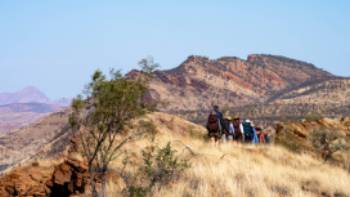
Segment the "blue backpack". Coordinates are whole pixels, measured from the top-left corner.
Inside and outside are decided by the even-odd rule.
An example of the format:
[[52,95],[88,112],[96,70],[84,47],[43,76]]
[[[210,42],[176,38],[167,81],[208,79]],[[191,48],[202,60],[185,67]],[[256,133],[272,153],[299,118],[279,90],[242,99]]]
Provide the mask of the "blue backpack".
[[251,127],[251,123],[245,122],[242,123],[244,132],[245,140],[248,141],[253,140],[254,136],[254,131],[252,125]]

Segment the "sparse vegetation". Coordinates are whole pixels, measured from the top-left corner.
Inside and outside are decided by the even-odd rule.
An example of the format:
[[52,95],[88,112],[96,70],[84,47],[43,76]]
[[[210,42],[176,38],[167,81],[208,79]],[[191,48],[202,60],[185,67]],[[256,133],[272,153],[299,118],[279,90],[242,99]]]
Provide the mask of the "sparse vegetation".
[[333,158],[333,154],[338,151],[347,149],[346,148],[346,143],[344,138],[340,133],[336,131],[332,131],[325,128],[320,128],[322,129],[314,130],[312,133],[310,137],[311,142],[314,147],[321,155],[324,160],[327,161]]
[[[73,112],[70,118],[70,123],[72,128],[80,133],[81,152],[87,162],[90,176],[90,185],[93,196],[98,196],[94,178],[96,173],[100,174],[104,177],[108,169],[110,163],[119,156],[120,148],[135,137],[135,133],[131,135],[125,134],[122,139],[117,138],[124,130],[124,128],[128,125],[130,120],[144,113],[144,105],[140,101],[146,90],[145,86],[140,81],[132,81],[125,78],[118,72],[111,71],[111,79],[108,80],[104,74],[100,71],[96,71],[92,77],[92,81],[85,90],[86,100],[83,100],[81,96],[77,97],[73,102],[72,106]],[[105,182],[103,181],[103,188]]]
[[290,128],[285,128],[283,131],[276,136],[275,137],[275,143],[281,145],[285,147],[291,151],[298,153],[300,153],[304,146],[300,145],[301,142],[304,142],[298,138],[297,139],[294,135],[293,137],[293,133]]
[[160,65],[159,64],[154,62],[154,58],[151,56],[149,56],[149,57],[141,59],[138,63],[138,64],[142,71],[148,75],[150,75],[160,67]]
[[[157,197],[166,196],[199,196],[203,197],[216,196],[252,196],[256,197],[285,196],[321,196],[326,193],[329,197],[338,195],[349,196],[350,192],[348,185],[350,182],[350,175],[344,170],[340,168],[326,164],[305,154],[295,154],[283,148],[274,146],[254,146],[227,144],[221,145],[220,148],[213,148],[210,144],[206,143],[201,140],[193,139],[189,136],[179,136],[169,133],[163,134],[157,134],[157,141],[151,143],[164,147],[167,145],[163,142],[171,141],[172,149],[176,150],[181,154],[183,159],[190,159],[191,163],[191,167],[186,169],[168,184],[155,186],[147,193],[145,187],[141,187],[143,183],[147,182],[139,176],[136,177],[140,182],[130,187],[114,185],[109,185],[107,192],[112,196],[116,196],[123,190],[131,190],[135,196],[153,196]],[[151,144],[148,140],[140,140],[132,144],[129,144],[126,150],[137,153],[139,150],[143,150]],[[145,162],[139,156],[135,156],[133,164],[140,167],[134,170],[129,164],[129,171],[135,174],[145,166]],[[195,154],[191,152],[184,152],[184,144],[189,147]],[[113,168],[120,169],[122,164],[114,163]],[[176,141],[180,141],[185,144],[176,143]]]
[[126,179],[127,186],[123,192],[126,196],[135,197],[149,196],[155,186],[160,187],[168,184],[172,181],[178,179],[181,174],[185,169],[189,167],[189,163],[176,155],[176,151],[172,147],[170,143],[166,143],[168,144],[162,148],[158,149],[153,145],[146,147],[142,152],[143,164],[135,174],[130,175],[134,177]]
[[317,121],[322,119],[322,116],[320,114],[314,113],[310,113],[306,115],[305,115],[304,119],[307,121]]

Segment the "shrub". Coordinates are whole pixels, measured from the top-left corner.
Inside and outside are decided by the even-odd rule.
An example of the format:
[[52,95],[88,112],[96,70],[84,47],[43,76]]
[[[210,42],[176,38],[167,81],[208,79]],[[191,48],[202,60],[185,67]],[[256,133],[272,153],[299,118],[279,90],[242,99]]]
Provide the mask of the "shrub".
[[149,195],[152,190],[155,186],[163,186],[168,184],[172,181],[176,180],[181,174],[184,170],[190,167],[189,163],[185,160],[176,155],[176,151],[172,148],[169,142],[164,148],[156,149],[153,145],[146,148],[142,153],[144,163],[139,169],[137,173],[133,175],[133,182],[127,181],[127,191],[125,191],[128,196],[136,197],[141,196],[145,196]]
[[146,136],[151,138],[151,141],[154,141],[155,136],[158,131],[155,124],[151,121],[140,120],[138,124],[138,129],[139,127],[141,131],[142,129],[141,133],[145,134]]
[[332,158],[333,154],[338,151],[340,150],[344,150],[346,148],[344,144],[341,142],[342,137],[340,133],[336,131],[331,131],[324,128],[322,128],[318,130],[315,130],[311,133],[310,140],[313,146],[317,151],[321,153],[322,158],[326,161]]
[[306,115],[305,115],[304,119],[308,121],[318,121],[322,119],[322,116],[319,114],[315,113],[311,113]]

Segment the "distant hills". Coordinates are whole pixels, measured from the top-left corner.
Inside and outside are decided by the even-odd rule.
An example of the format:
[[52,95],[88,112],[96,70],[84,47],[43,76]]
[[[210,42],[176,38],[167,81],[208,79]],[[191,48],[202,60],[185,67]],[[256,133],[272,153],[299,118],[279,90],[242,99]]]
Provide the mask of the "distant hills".
[[46,95],[36,88],[31,86],[29,87],[23,88],[23,89],[17,92],[9,93],[0,93],[0,105],[3,105],[15,103],[48,103],[51,101],[50,100]]
[[27,87],[17,92],[9,93],[0,93],[0,132],[8,132],[14,129],[22,127],[27,125],[53,112],[59,111],[66,107],[70,105],[70,99],[64,98],[60,99],[56,101],[52,101],[43,93],[35,87]]

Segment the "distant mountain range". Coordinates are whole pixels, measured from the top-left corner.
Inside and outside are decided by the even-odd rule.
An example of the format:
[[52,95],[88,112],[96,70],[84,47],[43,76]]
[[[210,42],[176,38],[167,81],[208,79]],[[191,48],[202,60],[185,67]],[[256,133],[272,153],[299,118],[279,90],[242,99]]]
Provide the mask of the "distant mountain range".
[[50,100],[45,94],[35,87],[31,86],[28,86],[16,92],[10,93],[0,93],[0,105],[4,105],[16,103],[40,103],[51,104],[61,106],[68,106],[70,103],[70,99],[66,98],[61,98],[57,100]]
[[22,127],[27,125],[53,112],[59,111],[66,107],[70,105],[70,99],[66,98],[63,98],[56,101],[52,101],[43,93],[35,87],[27,87],[17,92],[11,93],[0,93],[0,132],[8,132],[14,129]]
[[[350,79],[336,76],[309,63],[281,56],[258,54],[248,55],[246,60],[235,57],[222,57],[214,60],[200,56],[191,56],[176,68],[170,70],[156,71],[150,83],[151,89],[149,99],[158,100],[158,109],[165,112],[181,115],[195,122],[202,122],[208,112],[214,104],[219,105],[225,111],[229,111],[233,114],[251,118],[276,119],[287,116],[300,117],[310,113],[319,113],[327,115],[345,115],[350,114],[350,96],[348,90]],[[127,75],[133,79],[143,75],[142,71],[134,70]]]

